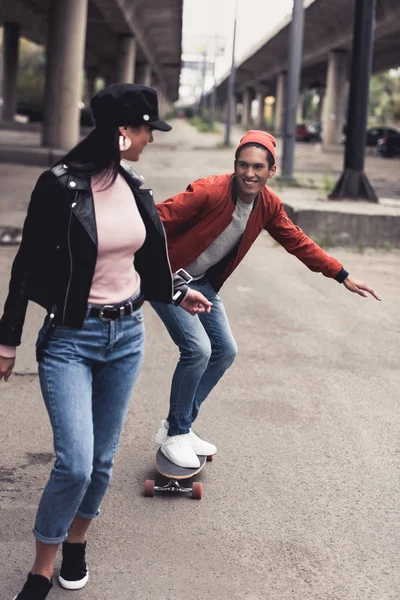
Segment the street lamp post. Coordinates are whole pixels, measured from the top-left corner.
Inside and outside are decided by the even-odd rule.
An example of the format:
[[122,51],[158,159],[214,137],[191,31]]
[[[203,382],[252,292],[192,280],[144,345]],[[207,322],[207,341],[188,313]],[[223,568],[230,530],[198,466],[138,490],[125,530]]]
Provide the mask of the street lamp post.
[[364,172],[366,132],[369,98],[369,88],[373,47],[373,28],[376,6],[376,0],[355,0],[355,6],[351,80],[344,166],[344,170],[329,198],[334,199],[341,199],[345,198],[366,200],[372,202],[378,202],[377,196]]
[[237,23],[237,18],[238,0],[236,0],[235,9],[234,25],[233,34],[232,58],[231,69],[228,81],[227,104],[227,109],[226,122],[225,133],[224,146],[229,148],[230,144],[230,139],[232,118],[234,98],[235,77],[236,73],[235,60],[236,31]]
[[285,102],[284,133],[282,170],[282,178],[289,180],[293,179],[296,120],[297,113],[301,70],[303,44],[304,22],[304,7],[303,0],[294,0],[292,18],[289,37],[289,62],[287,80],[287,86]]

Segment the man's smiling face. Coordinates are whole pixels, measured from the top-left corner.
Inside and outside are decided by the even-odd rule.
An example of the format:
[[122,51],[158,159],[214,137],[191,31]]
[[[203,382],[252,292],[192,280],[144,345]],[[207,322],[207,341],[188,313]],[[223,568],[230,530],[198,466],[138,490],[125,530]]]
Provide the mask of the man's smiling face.
[[239,198],[244,202],[252,202],[255,197],[266,184],[269,178],[273,176],[276,170],[275,164],[270,170],[266,150],[259,148],[250,146],[242,149],[239,153],[235,162],[235,173],[238,186]]

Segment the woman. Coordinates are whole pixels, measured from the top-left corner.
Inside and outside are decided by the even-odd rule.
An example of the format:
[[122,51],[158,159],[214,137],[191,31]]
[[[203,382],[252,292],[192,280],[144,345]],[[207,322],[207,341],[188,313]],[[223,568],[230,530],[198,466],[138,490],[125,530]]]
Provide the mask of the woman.
[[147,143],[152,142],[152,130],[170,131],[171,127],[159,119],[156,90],[148,87],[130,84],[117,84],[100,91],[92,100],[92,109],[96,124],[95,129],[56,166],[41,175],[33,192],[24,228],[22,241],[13,265],[9,291],[0,325],[0,377],[8,380],[15,362],[15,347],[19,345],[28,301],[35,301],[47,310],[45,322],[38,336],[37,351],[41,389],[53,430],[56,461],[40,502],[35,524],[36,559],[17,600],[44,600],[52,587],[53,563],[59,544],[63,542],[63,558],[59,578],[60,585],[67,589],[80,589],[89,581],[85,559],[86,533],[91,521],[99,512],[99,506],[109,484],[114,457],[128,405],[143,358],[144,330],[141,306],[145,299],[171,303],[172,299],[191,314],[210,310],[210,303],[199,293],[188,288],[179,276],[175,278],[179,282],[174,286],[167,255],[164,231],[156,211],[151,190],[139,190],[142,181],[132,170],[120,165],[121,158],[136,162]]

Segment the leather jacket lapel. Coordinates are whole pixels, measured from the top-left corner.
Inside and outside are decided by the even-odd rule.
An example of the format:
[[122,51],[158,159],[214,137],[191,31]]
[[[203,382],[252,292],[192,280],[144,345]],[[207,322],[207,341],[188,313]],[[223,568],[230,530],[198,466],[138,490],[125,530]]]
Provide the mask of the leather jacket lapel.
[[76,191],[75,192],[73,199],[70,203],[70,207],[73,212],[81,223],[84,228],[95,245],[98,246],[97,231],[94,206],[90,175],[78,173],[68,173],[67,189]]

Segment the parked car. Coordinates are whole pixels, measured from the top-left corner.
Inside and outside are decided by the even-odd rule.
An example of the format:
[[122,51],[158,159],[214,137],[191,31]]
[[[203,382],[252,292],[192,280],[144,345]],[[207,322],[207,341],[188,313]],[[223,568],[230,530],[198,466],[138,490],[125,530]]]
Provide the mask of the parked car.
[[367,140],[366,142],[367,146],[377,146],[378,140],[387,137],[395,136],[400,134],[400,130],[394,127],[375,127],[367,129]]
[[296,124],[296,141],[306,141],[304,142],[319,141],[320,139],[321,130],[316,124],[312,124],[308,125],[308,124],[303,123],[301,124]]
[[377,152],[383,157],[388,158],[392,157],[396,155],[400,155],[400,132],[396,132],[389,135],[387,135],[382,138],[378,140],[377,147]]
[[[366,146],[376,146],[378,142],[381,138],[399,134],[400,130],[392,126],[380,126],[367,129],[366,134]],[[343,132],[342,138],[342,142],[345,143],[346,139],[346,131],[347,127],[345,125]]]

